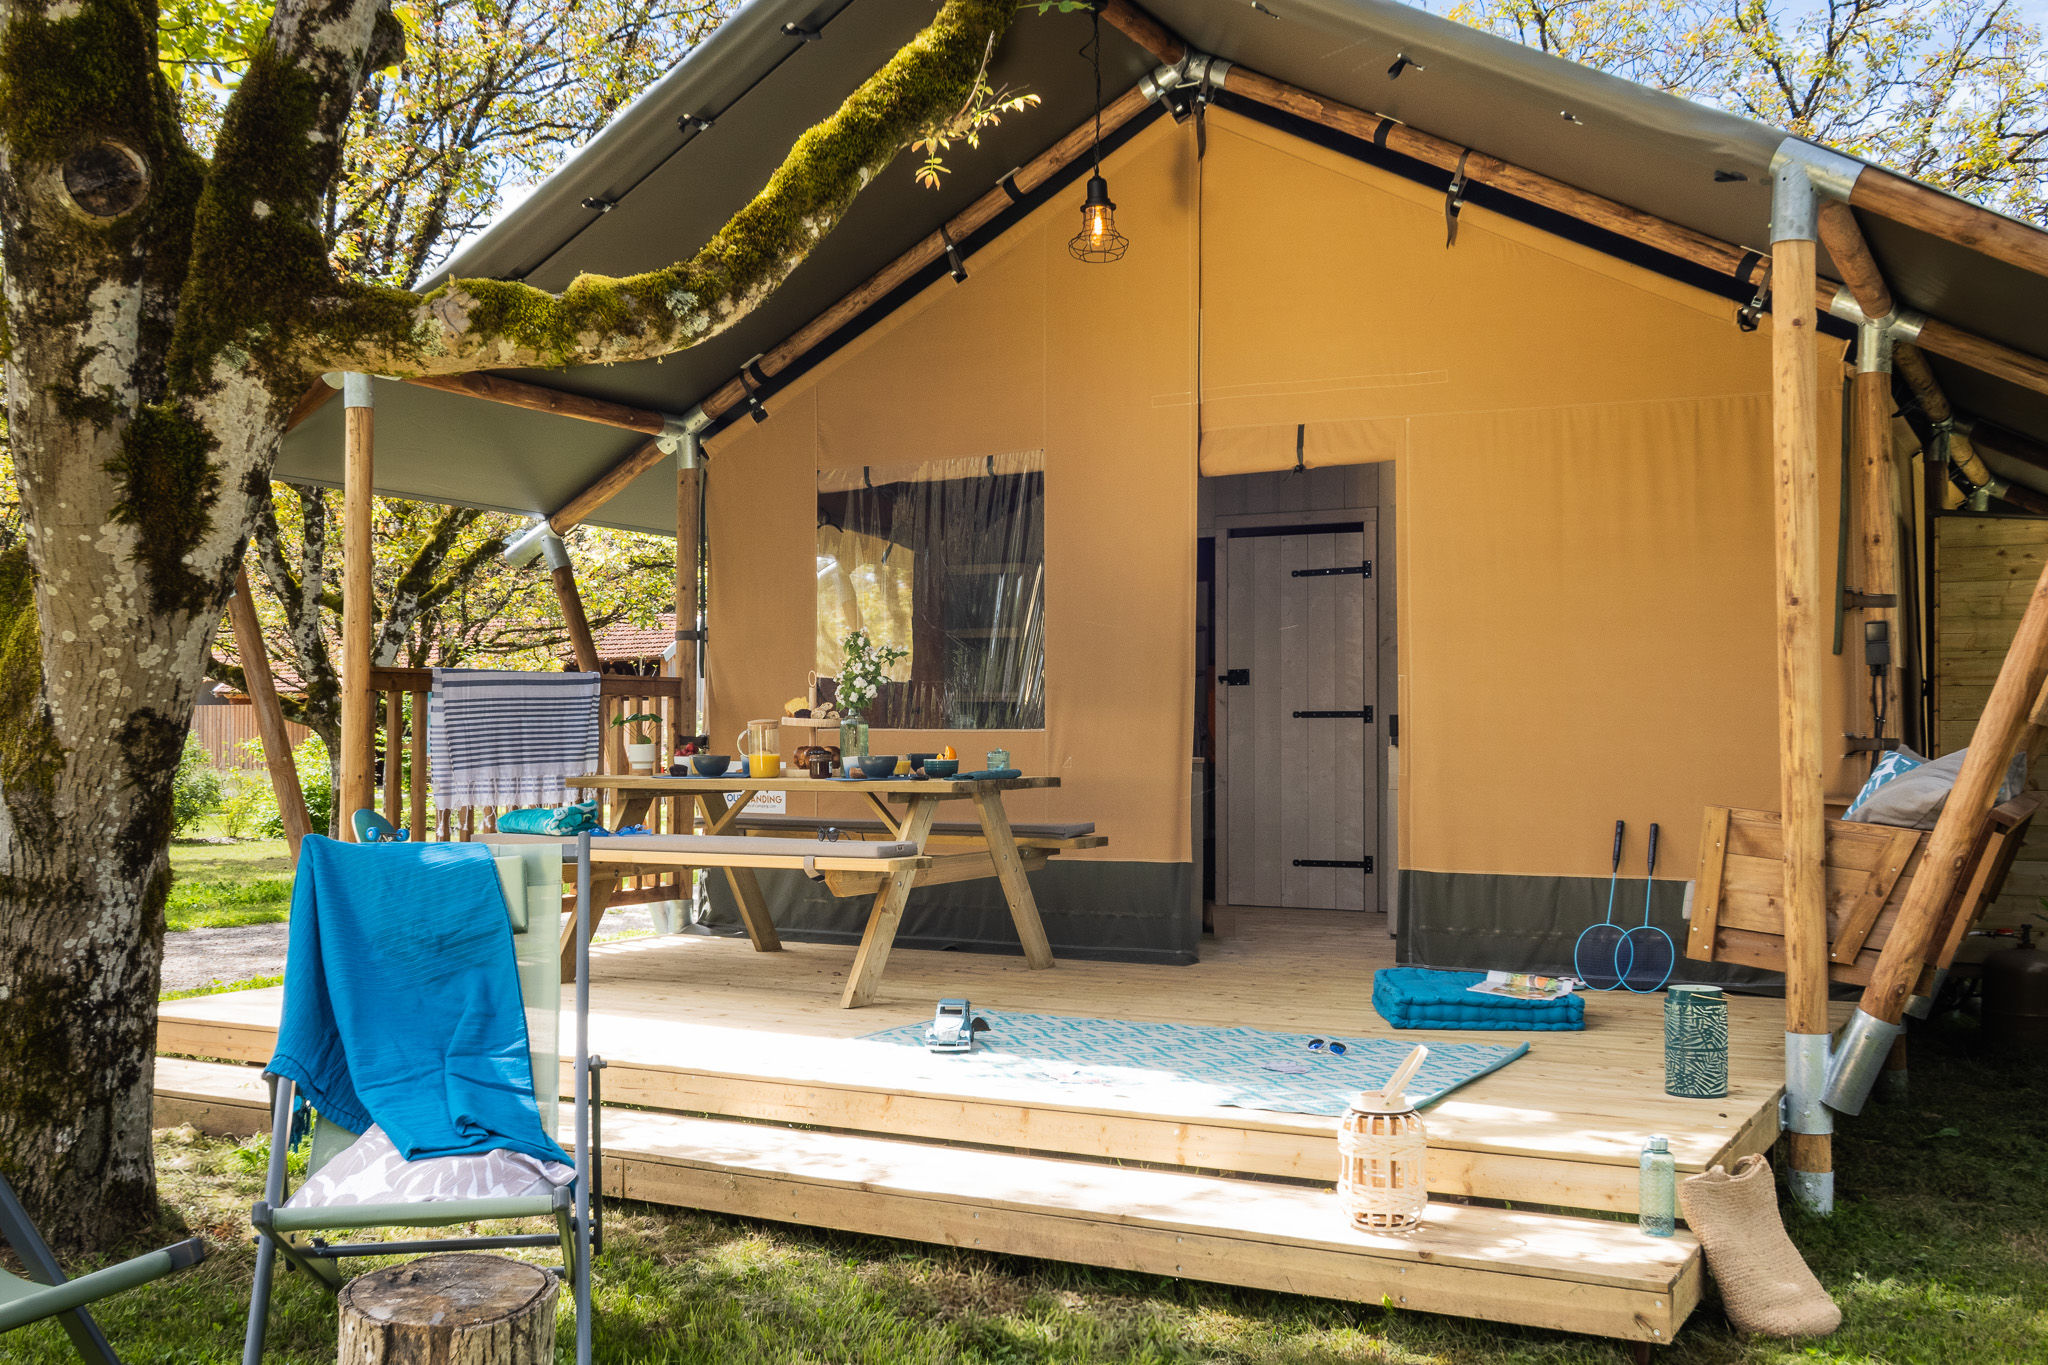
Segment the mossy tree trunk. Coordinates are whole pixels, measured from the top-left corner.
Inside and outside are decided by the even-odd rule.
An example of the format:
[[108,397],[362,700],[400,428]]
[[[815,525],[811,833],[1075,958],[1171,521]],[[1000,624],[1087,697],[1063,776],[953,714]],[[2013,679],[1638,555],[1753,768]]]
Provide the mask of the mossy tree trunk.
[[322,198],[337,173],[339,134],[365,74],[394,60],[403,37],[384,0],[283,0],[226,110],[211,165],[188,147],[157,64],[155,7],[147,0],[5,0],[0,9],[0,195],[9,430],[26,517],[25,551],[0,562],[0,1167],[63,1249],[108,1247],[154,1217],[149,1105],[170,824],[170,786],[213,634],[260,508],[287,413],[315,373],[336,368],[402,373],[640,358],[685,348],[734,324],[781,283],[904,143],[959,108],[1014,13],[1014,0],[946,0],[930,27],[799,143],[764,191],[692,260],[627,280],[580,279],[558,298],[519,284],[463,280],[424,297],[337,280],[320,234]]

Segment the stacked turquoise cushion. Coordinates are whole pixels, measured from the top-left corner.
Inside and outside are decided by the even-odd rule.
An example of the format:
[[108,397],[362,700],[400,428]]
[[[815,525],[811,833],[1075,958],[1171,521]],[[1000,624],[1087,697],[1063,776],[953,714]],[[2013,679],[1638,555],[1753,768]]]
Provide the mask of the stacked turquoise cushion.
[[1584,1002],[1576,993],[1553,1000],[1526,1000],[1472,993],[1468,988],[1487,979],[1485,973],[1398,967],[1378,970],[1374,977],[1373,1007],[1394,1028],[1565,1031],[1583,1030]]

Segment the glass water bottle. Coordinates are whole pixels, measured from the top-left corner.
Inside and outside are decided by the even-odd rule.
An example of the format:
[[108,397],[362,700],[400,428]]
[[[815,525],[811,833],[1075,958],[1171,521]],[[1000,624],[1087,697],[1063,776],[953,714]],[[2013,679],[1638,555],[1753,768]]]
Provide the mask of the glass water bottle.
[[1646,1236],[1671,1237],[1675,1230],[1676,1200],[1676,1180],[1675,1159],[1669,1149],[1668,1139],[1661,1135],[1652,1135],[1642,1150],[1639,1159],[1639,1229]]

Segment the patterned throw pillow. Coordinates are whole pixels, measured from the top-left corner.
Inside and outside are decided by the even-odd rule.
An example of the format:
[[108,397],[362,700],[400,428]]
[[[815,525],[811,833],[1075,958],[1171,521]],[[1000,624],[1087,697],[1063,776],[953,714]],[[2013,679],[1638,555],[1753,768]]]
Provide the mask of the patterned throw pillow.
[[1911,771],[1924,765],[1926,760],[1903,746],[1884,754],[1843,818],[1852,821],[1859,819],[1863,810],[1872,797],[1884,786]]

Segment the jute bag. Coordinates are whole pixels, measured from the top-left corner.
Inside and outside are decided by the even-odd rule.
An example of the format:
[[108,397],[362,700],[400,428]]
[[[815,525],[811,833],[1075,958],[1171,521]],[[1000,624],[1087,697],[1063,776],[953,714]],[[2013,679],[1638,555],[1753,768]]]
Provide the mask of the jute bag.
[[1771,1167],[1760,1154],[1740,1158],[1732,1174],[1719,1165],[1680,1182],[1679,1198],[1686,1219],[1702,1246],[1731,1323],[1741,1331],[1780,1337],[1824,1336],[1838,1328],[1842,1314],[1800,1256],[1783,1228]]

